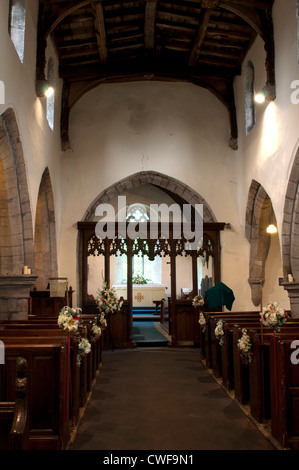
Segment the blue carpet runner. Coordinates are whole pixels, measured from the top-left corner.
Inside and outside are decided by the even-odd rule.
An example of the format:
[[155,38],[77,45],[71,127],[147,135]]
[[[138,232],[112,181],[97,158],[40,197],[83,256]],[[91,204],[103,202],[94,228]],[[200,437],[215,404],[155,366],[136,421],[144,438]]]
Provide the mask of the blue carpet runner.
[[138,347],[167,347],[169,340],[163,335],[159,332],[152,321],[133,321],[133,342],[135,342]]
[[147,307],[134,307],[133,310],[133,322],[134,320],[147,321],[160,321],[160,315],[155,314],[155,308]]

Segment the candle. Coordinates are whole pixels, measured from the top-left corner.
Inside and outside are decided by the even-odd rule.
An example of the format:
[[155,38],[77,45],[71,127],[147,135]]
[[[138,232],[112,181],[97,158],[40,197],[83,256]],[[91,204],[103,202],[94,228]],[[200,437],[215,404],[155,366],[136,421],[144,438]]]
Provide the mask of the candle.
[[290,282],[290,283],[294,281],[294,279],[292,275],[293,274],[288,274],[288,282]]
[[28,274],[28,267],[26,266],[24,266],[22,272],[24,274]]

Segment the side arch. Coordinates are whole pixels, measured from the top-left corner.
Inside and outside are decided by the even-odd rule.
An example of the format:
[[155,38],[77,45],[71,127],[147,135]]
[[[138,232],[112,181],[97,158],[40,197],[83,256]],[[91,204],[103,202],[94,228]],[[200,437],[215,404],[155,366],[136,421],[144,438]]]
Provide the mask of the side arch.
[[0,236],[0,275],[21,275],[23,265],[33,268],[33,232],[31,208],[28,189],[26,170],[22,146],[15,112],[12,108],[8,108],[0,117],[0,195],[1,213]]
[[250,244],[249,278],[248,281],[251,288],[251,298],[254,305],[259,306],[261,302],[261,287],[264,283],[265,279],[265,265],[270,245],[270,238],[266,231],[271,219],[272,205],[270,198],[263,187],[258,182],[253,180],[249,190],[247,207],[246,211],[245,232],[246,237]]
[[49,277],[57,277],[58,270],[57,265],[56,229],[55,222],[55,214],[53,193],[49,169],[46,168],[42,176],[39,191],[37,203],[35,225],[34,252],[34,260],[35,272],[38,277],[36,281],[36,286],[38,290],[45,290],[47,287]]

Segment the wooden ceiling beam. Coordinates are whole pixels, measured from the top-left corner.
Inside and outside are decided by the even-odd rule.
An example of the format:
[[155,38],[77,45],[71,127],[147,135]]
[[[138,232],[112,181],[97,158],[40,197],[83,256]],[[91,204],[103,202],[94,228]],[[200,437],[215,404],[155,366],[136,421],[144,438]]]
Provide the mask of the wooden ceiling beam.
[[269,0],[267,3],[267,7],[263,9],[258,9],[254,6],[255,2],[246,3],[235,0],[220,0],[219,6],[233,12],[242,18],[258,33],[265,43],[266,59],[265,63],[267,76],[266,89],[267,97],[268,101],[275,100],[276,96],[275,60],[275,50],[273,26],[272,11],[273,1]]
[[203,10],[199,24],[197,32],[196,39],[192,48],[189,59],[189,66],[195,65],[197,61],[199,54],[200,49],[205,38],[207,29],[211,15],[212,11],[212,8],[208,8]]
[[154,53],[155,41],[155,23],[157,7],[157,0],[145,0],[145,9],[144,32],[144,40],[145,52],[147,56],[153,57]]
[[96,34],[97,43],[100,61],[101,64],[105,64],[108,59],[108,55],[106,39],[105,21],[104,17],[103,8],[102,4],[100,2],[92,5],[92,10],[94,18],[94,23]]

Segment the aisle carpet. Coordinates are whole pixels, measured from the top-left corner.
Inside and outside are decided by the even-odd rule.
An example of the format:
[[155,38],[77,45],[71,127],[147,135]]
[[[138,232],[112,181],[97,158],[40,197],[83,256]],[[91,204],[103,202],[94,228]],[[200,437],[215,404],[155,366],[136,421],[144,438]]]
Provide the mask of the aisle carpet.
[[69,450],[255,450],[273,450],[272,445],[241,410],[237,403],[229,397],[200,362],[198,349],[148,348],[139,348],[132,350],[104,351],[103,356],[103,366],[95,384],[88,406],[79,426],[78,432]]

